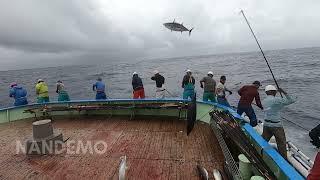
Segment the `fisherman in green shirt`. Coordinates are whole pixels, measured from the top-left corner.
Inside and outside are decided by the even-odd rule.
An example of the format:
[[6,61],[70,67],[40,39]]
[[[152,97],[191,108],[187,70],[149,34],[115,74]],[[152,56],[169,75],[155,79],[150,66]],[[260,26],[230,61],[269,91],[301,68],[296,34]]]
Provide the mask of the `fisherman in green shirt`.
[[39,79],[38,82],[35,87],[37,96],[37,103],[44,103],[49,102],[49,98],[48,87],[46,83],[41,79]]
[[207,101],[216,102],[216,97],[215,92],[216,86],[216,82],[213,78],[213,72],[211,71],[209,71],[207,76],[201,79],[200,82],[200,87],[203,88],[204,88],[203,99],[203,101]]

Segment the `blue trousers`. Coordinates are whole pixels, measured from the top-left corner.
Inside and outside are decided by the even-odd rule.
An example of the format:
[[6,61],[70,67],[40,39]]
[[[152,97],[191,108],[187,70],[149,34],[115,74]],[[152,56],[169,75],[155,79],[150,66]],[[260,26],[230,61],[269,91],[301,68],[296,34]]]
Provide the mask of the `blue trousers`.
[[15,99],[14,106],[19,106],[28,104],[27,98],[26,97],[23,97]]
[[253,106],[246,107],[242,107],[238,105],[237,112],[240,116],[244,113],[246,113],[247,117],[248,116],[250,120],[250,125],[253,127],[257,126],[257,120],[256,115],[252,107]]
[[96,100],[102,99],[106,99],[106,95],[105,92],[97,92],[96,95]]
[[231,107],[226,98],[221,97],[217,97],[217,99],[218,103],[227,107]]

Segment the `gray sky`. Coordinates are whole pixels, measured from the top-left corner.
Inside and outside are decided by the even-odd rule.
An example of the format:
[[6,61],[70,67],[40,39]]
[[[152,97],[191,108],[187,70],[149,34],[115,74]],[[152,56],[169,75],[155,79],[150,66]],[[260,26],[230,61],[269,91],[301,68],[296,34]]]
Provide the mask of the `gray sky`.
[[[244,51],[254,51],[258,49],[239,11],[243,8],[264,49],[277,49],[320,46],[319,38],[320,26],[319,20],[320,14],[320,1],[316,0],[227,0],[223,1],[218,0],[158,0],[42,0],[0,0],[0,70],[46,66],[68,65],[78,63],[100,61],[135,60],[150,58],[222,53]],[[191,37],[187,33],[171,32],[161,24],[173,21],[174,18],[178,22],[183,22],[188,29],[194,27]]]

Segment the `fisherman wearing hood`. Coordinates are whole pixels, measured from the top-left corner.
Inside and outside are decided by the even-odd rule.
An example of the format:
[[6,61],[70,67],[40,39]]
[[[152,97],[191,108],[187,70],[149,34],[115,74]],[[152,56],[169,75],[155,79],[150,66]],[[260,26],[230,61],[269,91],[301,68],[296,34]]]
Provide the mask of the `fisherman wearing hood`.
[[183,99],[188,99],[190,97],[191,100],[194,94],[195,82],[194,76],[193,78],[192,73],[190,69],[189,68],[186,72],[186,74],[183,78],[182,84],[182,88],[184,88],[183,97]]
[[19,106],[28,104],[27,98],[26,97],[27,93],[26,89],[23,88],[23,87],[16,85],[18,84],[14,82],[10,84],[9,97],[11,97],[15,99],[14,106]]
[[37,99],[37,103],[44,103],[49,102],[49,98],[48,87],[46,83],[41,79],[39,79],[35,87],[36,91]]
[[66,90],[65,91],[65,87],[63,83],[61,82],[63,81],[58,80],[56,86],[56,94],[57,92],[59,96],[58,97],[58,101],[70,101],[69,95],[68,94]]
[[145,94],[143,84],[141,79],[138,75],[136,71],[135,73],[134,71],[132,79],[133,95],[133,99],[140,99],[138,98],[142,99],[145,98]]
[[156,98],[161,99],[163,99],[165,96],[165,88],[164,90],[163,85],[165,82],[165,78],[161,75],[160,75],[159,71],[155,70],[154,72],[154,76],[150,79],[156,82]]
[[98,77],[100,78],[97,78],[97,82],[93,84],[93,91],[96,91],[96,100],[105,99],[106,99],[105,89],[105,85],[103,81],[102,83],[102,78]]

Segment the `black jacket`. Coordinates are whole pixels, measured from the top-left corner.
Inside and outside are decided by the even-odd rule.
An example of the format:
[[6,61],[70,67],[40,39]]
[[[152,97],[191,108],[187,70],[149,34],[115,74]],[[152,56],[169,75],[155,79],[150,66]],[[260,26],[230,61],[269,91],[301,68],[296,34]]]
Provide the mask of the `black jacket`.
[[164,83],[165,83],[165,79],[162,75],[158,74],[154,75],[156,76],[151,77],[151,81],[152,80],[156,81],[156,87],[161,88]]
[[136,90],[143,89],[143,84],[141,78],[137,75],[133,75],[132,82],[133,90]]

